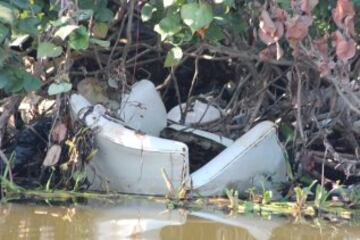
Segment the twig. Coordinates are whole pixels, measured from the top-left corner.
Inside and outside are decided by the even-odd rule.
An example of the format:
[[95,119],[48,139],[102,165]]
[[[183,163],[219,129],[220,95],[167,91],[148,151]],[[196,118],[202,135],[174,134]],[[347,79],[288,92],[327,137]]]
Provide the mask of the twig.
[[124,66],[126,61],[130,45],[132,44],[132,28],[134,12],[135,8],[135,4],[136,0],[129,0],[130,2],[130,6],[128,10],[128,16],[127,27],[126,32],[127,42],[123,51],[122,58],[124,64]]
[[14,113],[22,98],[23,97],[19,95],[16,95],[9,97],[2,107],[3,107],[3,111],[0,116],[0,148],[3,146],[4,142],[4,136],[6,132],[7,126],[8,121],[11,115]]
[[181,117],[180,122],[183,123],[185,122],[187,111],[188,113],[188,110],[191,98],[190,98],[191,96],[196,83],[197,77],[198,79],[199,68],[198,64],[199,62],[199,58],[196,58],[195,61],[195,70],[191,84],[188,94],[186,103],[184,111],[181,111]]
[[7,157],[4,152],[0,149],[0,157],[4,163],[8,166],[9,176],[11,182],[13,182],[13,176],[10,163],[9,159]]
[[305,141],[305,136],[303,128],[301,112],[302,108],[302,100],[301,96],[302,92],[302,78],[301,78],[299,70],[297,66],[295,66],[296,70],[295,69],[297,76],[297,99],[296,103],[297,111],[297,122],[298,130],[303,141]]
[[360,115],[360,109],[354,105],[352,103],[349,99],[342,91],[342,89],[340,89],[340,87],[337,81],[332,77],[329,77],[326,79],[330,80],[333,85],[334,85],[337,92],[345,102],[351,110],[355,112]]

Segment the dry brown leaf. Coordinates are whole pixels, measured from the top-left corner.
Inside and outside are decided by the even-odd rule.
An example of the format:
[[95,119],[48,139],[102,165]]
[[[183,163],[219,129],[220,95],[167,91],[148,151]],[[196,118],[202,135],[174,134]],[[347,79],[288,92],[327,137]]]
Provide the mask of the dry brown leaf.
[[338,27],[343,28],[344,26],[343,22],[347,16],[354,17],[355,13],[354,7],[351,0],[338,0],[337,3],[336,7],[332,12],[332,16],[334,21]]
[[275,25],[277,29],[276,31],[272,33],[268,32],[265,32],[260,29],[259,30],[259,37],[265,44],[270,45],[276,42],[281,38],[284,33],[284,28],[282,23],[278,22],[276,22]]
[[312,17],[308,16],[303,16],[297,15],[286,22],[286,37],[291,44],[295,44],[300,41],[308,35],[308,29],[311,24],[312,24]]
[[52,166],[56,164],[59,160],[61,155],[61,151],[62,149],[60,145],[56,144],[55,144],[51,146],[47,152],[47,153],[42,165],[46,167]]
[[67,128],[65,124],[61,122],[58,122],[54,128],[52,132],[52,140],[59,143],[66,139],[67,132]]
[[259,34],[258,32],[259,37],[265,44],[270,45],[276,42],[281,38],[284,33],[284,28],[283,23],[282,23],[278,21],[274,22],[271,18],[269,14],[266,10],[263,10],[261,15],[260,18],[259,29]]
[[285,22],[287,20],[288,16],[287,12],[284,10],[276,6],[275,6],[270,9],[270,10],[272,18],[276,20],[276,21]]
[[356,42],[352,39],[347,40],[340,31],[337,31],[332,34],[333,42],[333,44],[336,48],[336,54],[337,58],[341,60],[346,62],[347,61],[353,57],[355,56],[356,50]]
[[349,36],[353,36],[353,38],[356,34],[355,31],[354,20],[354,16],[346,16],[344,22],[344,26],[346,31]]
[[264,49],[260,51],[259,55],[260,59],[265,60],[272,60],[276,58],[277,58],[277,48],[275,44],[271,45]]
[[332,69],[335,67],[335,63],[331,61],[318,60],[314,62],[316,63],[319,73],[320,73],[320,77],[324,77],[330,74]]
[[312,10],[315,8],[318,3],[318,0],[302,0],[301,3],[301,7],[302,11],[309,15],[310,15]]
[[94,78],[93,78],[87,77],[89,78],[85,78],[78,83],[77,87],[78,93],[84,97],[93,105],[100,103],[101,104],[105,104],[109,102],[109,100],[107,96],[106,95],[106,86],[100,81]]
[[259,21],[259,26],[262,31],[266,33],[274,33],[276,31],[276,27],[274,22],[272,20],[269,14],[266,10],[262,10],[261,14],[259,18],[260,22]]
[[326,38],[324,37],[321,37],[317,38],[313,40],[313,44],[315,48],[322,56],[323,57],[327,57],[328,55],[328,43]]
[[292,8],[294,12],[300,15],[303,15],[304,12],[307,15],[311,15],[311,11],[315,8],[318,3],[318,0],[292,0],[291,3]]

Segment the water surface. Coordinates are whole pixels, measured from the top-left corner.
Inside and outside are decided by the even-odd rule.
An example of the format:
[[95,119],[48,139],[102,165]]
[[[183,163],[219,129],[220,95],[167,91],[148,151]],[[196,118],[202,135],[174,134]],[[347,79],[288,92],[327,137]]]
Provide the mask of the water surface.
[[231,216],[219,211],[211,210],[188,211],[184,210],[167,210],[165,203],[142,200],[126,200],[114,203],[90,201],[85,205],[53,206],[34,204],[0,204],[0,239],[42,239],[46,240],[57,239],[150,239],[183,240],[240,239],[275,239],[279,240],[292,239],[360,239],[360,226],[354,223],[330,223],[323,221],[313,220],[301,223],[295,223],[293,219],[274,217],[270,220],[263,217],[251,215],[241,215]]

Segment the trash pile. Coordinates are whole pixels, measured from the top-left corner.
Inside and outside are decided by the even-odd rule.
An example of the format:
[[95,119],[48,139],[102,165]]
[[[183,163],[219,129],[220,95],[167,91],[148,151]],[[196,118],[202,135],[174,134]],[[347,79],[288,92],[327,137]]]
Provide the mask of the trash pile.
[[[90,183],[90,189],[101,191],[107,190],[127,193],[177,196],[182,191],[189,191],[200,196],[210,196],[223,195],[226,188],[237,190],[243,193],[250,187],[262,187],[275,188],[287,180],[285,162],[283,149],[277,138],[275,125],[270,122],[262,122],[250,130],[243,136],[235,141],[219,135],[190,127],[191,122],[211,121],[219,116],[220,110],[198,101],[190,107],[190,117],[185,117],[187,125],[180,125],[181,121],[176,114],[182,106],[176,106],[167,114],[163,103],[152,82],[148,80],[141,80],[133,85],[128,93],[124,95],[118,109],[115,110],[115,118],[107,113],[107,109],[101,104],[94,105],[85,97],[79,94],[73,94],[70,98],[70,106],[73,117],[83,119],[88,127],[97,130],[96,137],[98,152],[90,162],[85,166],[88,179]],[[172,123],[167,126],[167,118]]]

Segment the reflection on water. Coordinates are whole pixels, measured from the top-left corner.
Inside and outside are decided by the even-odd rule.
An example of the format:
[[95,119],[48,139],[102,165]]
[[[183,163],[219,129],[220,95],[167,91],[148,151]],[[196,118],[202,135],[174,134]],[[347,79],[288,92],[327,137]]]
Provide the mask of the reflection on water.
[[319,239],[360,239],[360,227],[352,226],[350,224],[344,225],[309,224],[298,224],[292,223],[288,220],[278,218],[270,220],[265,220],[259,217],[242,215],[234,216],[228,216],[220,212],[208,211],[197,211],[189,212],[182,210],[167,210],[164,204],[151,201],[139,200],[127,200],[112,204],[93,201],[88,204],[68,207],[64,206],[47,206],[31,204],[6,204],[0,205],[0,239],[44,239],[48,240],[55,239],[157,239],[176,240],[187,239],[206,240],[217,239],[221,240],[228,239]]

